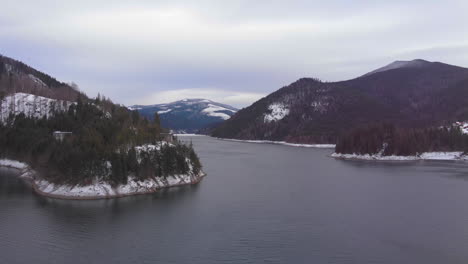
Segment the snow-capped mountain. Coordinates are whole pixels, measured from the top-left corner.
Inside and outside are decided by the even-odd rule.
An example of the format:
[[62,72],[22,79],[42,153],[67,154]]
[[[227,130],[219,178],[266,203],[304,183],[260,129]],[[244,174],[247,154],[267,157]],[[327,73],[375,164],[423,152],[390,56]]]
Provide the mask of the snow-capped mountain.
[[195,133],[202,129],[216,125],[230,118],[230,117],[239,110],[231,106],[215,102],[205,99],[186,99],[166,104],[158,104],[145,106],[139,105],[130,106],[129,109],[133,110],[137,110],[144,116],[153,120],[155,112],[159,114],[162,126],[170,129],[178,133]]

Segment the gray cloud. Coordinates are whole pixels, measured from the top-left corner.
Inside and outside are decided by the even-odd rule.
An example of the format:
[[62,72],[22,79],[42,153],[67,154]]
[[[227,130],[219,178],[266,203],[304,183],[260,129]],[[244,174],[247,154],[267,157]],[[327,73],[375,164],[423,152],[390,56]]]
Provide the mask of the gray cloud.
[[468,25],[466,1],[389,1],[279,1],[216,1],[212,0],[192,1],[33,1],[19,0],[3,3],[0,12],[0,53],[17,58],[65,81],[76,81],[90,96],[100,92],[123,104],[150,103],[148,98],[158,102],[188,97],[206,97],[239,106],[244,106],[300,77],[314,77],[332,81],[352,78],[397,59],[423,58],[468,66],[467,51],[466,29]]

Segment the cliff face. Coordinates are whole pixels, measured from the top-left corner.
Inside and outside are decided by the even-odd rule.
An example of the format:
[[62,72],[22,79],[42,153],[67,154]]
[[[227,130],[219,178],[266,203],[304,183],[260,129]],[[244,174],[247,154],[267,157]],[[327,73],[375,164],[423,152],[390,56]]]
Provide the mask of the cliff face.
[[421,60],[394,63],[358,78],[346,81],[325,83],[316,79],[304,78],[280,89],[239,112],[215,129],[212,135],[218,137],[244,139],[280,140],[302,143],[335,143],[339,136],[357,125],[370,124],[383,121],[397,124],[402,126],[421,127],[468,119],[468,78],[468,69],[437,62],[429,62]]

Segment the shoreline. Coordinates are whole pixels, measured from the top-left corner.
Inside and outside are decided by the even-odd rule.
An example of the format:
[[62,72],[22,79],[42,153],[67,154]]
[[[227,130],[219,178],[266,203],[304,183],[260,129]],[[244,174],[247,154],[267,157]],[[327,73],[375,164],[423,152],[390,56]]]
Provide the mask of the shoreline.
[[[76,186],[56,185],[45,180],[36,178],[36,172],[30,168],[27,164],[18,161],[6,159],[0,159],[0,167],[14,169],[19,171],[18,177],[28,182],[31,186],[34,192],[45,197],[66,200],[90,200],[109,199],[154,193],[162,189],[187,185],[194,185],[199,183],[207,175],[203,171],[198,175],[180,175],[170,176],[164,179],[152,178],[142,182],[135,181],[133,177],[129,177],[127,184],[113,187],[109,184],[104,182],[99,182],[92,185],[82,186]],[[67,192],[71,195],[66,195]]]
[[463,152],[425,152],[418,155],[412,156],[394,156],[396,155],[388,156],[384,156],[376,154],[372,155],[368,154],[363,155],[357,154],[348,154],[338,153],[334,152],[329,156],[336,159],[351,160],[358,160],[381,161],[468,161],[468,156],[463,154]]
[[220,140],[236,142],[250,143],[265,144],[270,144],[281,145],[297,147],[313,148],[330,149],[334,149],[336,145],[334,144],[310,144],[292,143],[284,141],[280,141],[262,140],[246,140],[234,139],[224,138],[212,137],[219,140]]

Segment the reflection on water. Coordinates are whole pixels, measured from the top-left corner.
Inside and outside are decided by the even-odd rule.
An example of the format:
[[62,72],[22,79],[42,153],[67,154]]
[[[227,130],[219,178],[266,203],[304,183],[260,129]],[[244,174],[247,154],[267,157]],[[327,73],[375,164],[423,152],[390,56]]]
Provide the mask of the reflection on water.
[[22,197],[28,193],[32,191],[31,187],[24,181],[18,177],[18,170],[0,167],[0,198],[7,198],[17,196]]

